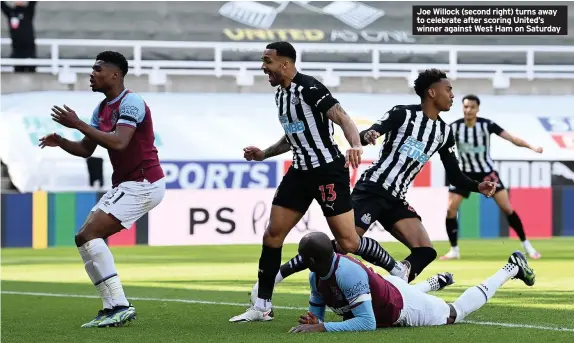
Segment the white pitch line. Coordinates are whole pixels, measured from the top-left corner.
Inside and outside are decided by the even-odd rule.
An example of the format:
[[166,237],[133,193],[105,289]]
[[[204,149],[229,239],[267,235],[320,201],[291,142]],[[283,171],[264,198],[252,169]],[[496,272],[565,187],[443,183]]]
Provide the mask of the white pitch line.
[[[524,324],[505,323],[464,320],[463,323],[478,325],[495,326],[514,328],[522,328],[542,330],[553,331],[574,332],[574,329]],[[215,305],[237,306],[246,307],[250,305],[244,303],[222,302],[186,299],[164,298],[136,297],[128,297],[133,300],[146,301],[168,302]],[[69,298],[101,299],[99,296],[75,294],[47,293],[35,292],[5,291],[1,291],[2,294],[16,295],[33,296],[58,297]],[[277,309],[306,311],[309,308],[301,307],[277,306],[273,307]]]

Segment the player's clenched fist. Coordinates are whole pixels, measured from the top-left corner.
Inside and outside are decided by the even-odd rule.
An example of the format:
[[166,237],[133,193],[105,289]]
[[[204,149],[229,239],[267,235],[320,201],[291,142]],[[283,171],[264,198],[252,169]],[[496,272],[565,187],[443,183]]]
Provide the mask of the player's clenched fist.
[[254,146],[250,146],[243,149],[244,151],[244,158],[248,161],[253,161],[251,160],[258,161],[262,161],[265,159],[265,155],[264,151]]
[[478,187],[480,192],[481,193],[486,196],[488,197],[492,197],[494,194],[496,190],[497,184],[493,182],[487,181],[483,181],[485,182],[480,183]]
[[360,147],[353,147],[347,150],[346,155],[346,163],[345,165],[346,169],[349,165],[354,168],[358,168],[361,162],[361,156],[363,152],[362,147],[358,146]]
[[60,145],[63,139],[61,136],[55,133],[53,133],[39,139],[39,147],[43,149],[43,148],[47,146],[50,147],[56,147]]
[[364,138],[367,143],[374,145],[376,144],[376,140],[382,135],[380,133],[374,130],[370,130],[365,133]]

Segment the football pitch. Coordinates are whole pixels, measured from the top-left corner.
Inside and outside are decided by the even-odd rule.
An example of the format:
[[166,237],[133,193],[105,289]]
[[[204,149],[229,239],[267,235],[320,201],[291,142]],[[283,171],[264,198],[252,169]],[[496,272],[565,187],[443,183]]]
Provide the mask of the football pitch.
[[[333,342],[462,342],[574,342],[574,238],[554,239],[531,241],[544,257],[530,262],[536,273],[536,284],[529,288],[518,280],[511,280],[500,289],[489,303],[467,318],[467,323],[441,327],[380,329],[374,332],[344,333],[292,334],[287,333],[308,306],[308,272],[298,273],[277,286],[274,298],[276,320],[264,323],[229,323],[228,319],[247,308],[248,294],[256,279],[260,246],[146,247],[112,248],[120,277],[127,295],[136,307],[139,317],[125,327],[101,329],[81,329],[80,325],[92,319],[102,304],[85,271],[76,248],[56,248],[43,250],[21,249],[2,249],[2,314],[1,337],[3,343],[22,342],[28,343],[47,342],[234,342]],[[478,284],[503,266],[511,252],[520,247],[518,241],[507,239],[491,240],[460,240],[462,260],[433,262],[415,282],[420,281],[438,272],[448,271],[454,273],[455,284],[442,291],[432,293],[452,302],[468,287]],[[409,251],[398,243],[383,243],[384,247],[398,258],[404,258]],[[287,261],[297,251],[294,244],[283,248],[283,261]],[[434,244],[439,254],[447,251],[447,242],[439,242]],[[327,320],[340,320],[332,313],[327,313]]]

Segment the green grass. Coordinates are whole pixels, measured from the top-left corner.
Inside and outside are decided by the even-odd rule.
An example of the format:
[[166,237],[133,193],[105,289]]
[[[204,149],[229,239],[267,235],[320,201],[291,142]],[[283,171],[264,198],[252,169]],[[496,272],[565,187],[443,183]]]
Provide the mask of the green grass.
[[[537,274],[536,286],[529,288],[519,281],[512,280],[502,287],[488,304],[467,318],[471,321],[504,323],[552,328],[565,328],[571,331],[554,331],[536,328],[492,326],[467,323],[433,328],[397,328],[365,333],[316,334],[296,335],[286,333],[295,324],[301,310],[277,309],[274,322],[230,324],[227,319],[245,310],[245,306],[176,302],[161,299],[180,299],[247,304],[247,295],[256,278],[260,246],[152,247],[114,248],[113,253],[126,293],[136,306],[139,318],[126,327],[105,329],[80,329],[80,325],[92,318],[101,305],[99,298],[53,297],[41,295],[2,294],[2,342],[98,342],[254,342],[330,342],[334,340],[354,342],[503,342],[574,342],[574,238],[533,241],[534,246],[541,251],[544,258],[530,262]],[[96,291],[90,283],[76,249],[70,248],[56,248],[44,250],[18,249],[2,249],[2,291],[32,292],[97,296]],[[517,241],[505,239],[492,240],[461,240],[462,261],[434,261],[416,281],[420,281],[438,272],[449,271],[455,274],[455,285],[435,294],[451,302],[468,287],[478,284],[501,267],[512,251],[520,247]],[[290,277],[277,287],[274,298],[274,305],[303,308],[307,306],[309,288],[306,280],[308,274],[304,272]],[[384,246],[397,258],[405,257],[408,250],[398,243],[388,243]],[[283,256],[284,262],[296,252],[296,245],[284,247]],[[443,253],[448,249],[445,242],[436,243],[437,252]],[[333,313],[329,313],[327,320],[338,320]]]

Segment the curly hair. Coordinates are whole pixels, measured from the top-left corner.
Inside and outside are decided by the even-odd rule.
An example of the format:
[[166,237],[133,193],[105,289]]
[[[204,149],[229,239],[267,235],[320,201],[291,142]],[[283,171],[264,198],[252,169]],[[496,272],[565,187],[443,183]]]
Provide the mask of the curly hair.
[[420,72],[417,78],[414,83],[414,89],[416,93],[421,99],[424,98],[425,93],[434,83],[438,82],[442,79],[446,79],[447,77],[446,73],[438,69],[432,68],[434,69],[427,69],[422,72]]
[[122,72],[124,77],[128,72],[128,64],[127,60],[121,53],[113,51],[105,51],[97,54],[96,60],[100,60],[107,63],[110,63],[118,67]]

